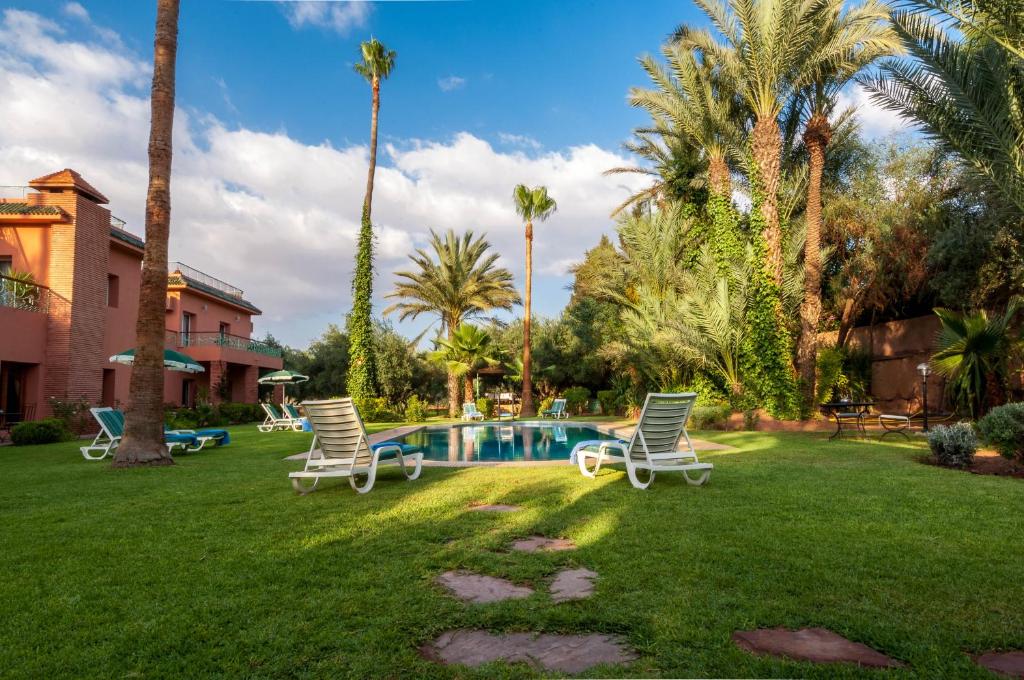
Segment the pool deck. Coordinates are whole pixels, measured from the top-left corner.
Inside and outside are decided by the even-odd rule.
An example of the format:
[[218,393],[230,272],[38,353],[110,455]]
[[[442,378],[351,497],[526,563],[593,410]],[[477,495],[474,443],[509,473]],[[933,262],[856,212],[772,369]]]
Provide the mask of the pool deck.
[[[540,421],[485,421],[471,423],[475,425],[544,424],[549,425],[557,423],[592,427],[600,433],[622,439],[627,439],[632,435],[635,428],[635,421],[613,421],[603,422],[566,420],[560,421],[544,420]],[[565,460],[518,461],[479,461],[461,462],[424,460],[422,465],[430,467],[472,467],[479,466],[502,467],[540,466],[565,466],[569,462]],[[434,426],[425,424],[421,425],[399,427],[369,435],[368,440],[371,445],[381,442],[399,438],[430,427],[446,427],[450,425]],[[733,451],[734,447],[698,439],[690,438],[695,451]],[[309,452],[305,451],[285,457],[285,460],[305,460]]]

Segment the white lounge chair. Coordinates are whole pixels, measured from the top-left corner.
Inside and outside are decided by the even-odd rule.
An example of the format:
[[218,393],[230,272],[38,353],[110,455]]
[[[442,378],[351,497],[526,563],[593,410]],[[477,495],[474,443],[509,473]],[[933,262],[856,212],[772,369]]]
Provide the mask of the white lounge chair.
[[568,419],[569,415],[566,409],[566,399],[562,398],[558,398],[553,400],[552,404],[550,408],[542,411],[541,418]]
[[277,430],[285,430],[290,429],[296,431],[301,431],[302,427],[301,419],[292,418],[281,414],[274,405],[263,401],[261,405],[266,415],[266,419],[258,426],[259,432],[269,432]]
[[475,403],[471,402],[465,402],[463,406],[462,420],[477,420],[481,421],[485,419],[485,415],[479,411]]
[[[101,428],[91,445],[80,447],[80,451],[86,460],[101,460],[114,452],[119,445],[124,434],[125,420],[124,414],[119,410],[108,407],[90,408],[91,413]],[[195,452],[205,447],[208,442],[223,443],[229,441],[228,432],[221,430],[193,430],[170,431],[164,430],[165,442],[170,452],[179,447],[185,452]]]
[[[601,465],[607,463],[624,463],[630,481],[637,489],[647,489],[653,481],[656,471],[681,471],[689,485],[703,485],[713,469],[713,464],[699,462],[685,426],[697,397],[696,393],[676,394],[648,394],[633,435],[629,440],[594,440],[581,442],[573,449],[571,460],[577,463],[582,474],[589,478],[594,478]],[[641,482],[637,470],[645,470],[648,474],[646,481]],[[685,448],[679,449],[678,442],[681,437],[685,439]],[[593,470],[587,465],[590,460],[594,461]],[[691,473],[700,473],[691,478]]]
[[[366,432],[356,407],[350,398],[321,401],[304,401],[302,405],[314,432],[314,436],[304,470],[288,474],[296,491],[304,495],[316,489],[320,479],[331,477],[348,477],[351,487],[359,493],[367,493],[373,488],[378,466],[395,464],[399,465],[407,479],[414,480],[421,474],[423,454],[414,447],[393,442],[385,442],[369,445]],[[367,477],[366,482],[360,487],[355,477],[364,473]],[[410,473],[407,469],[406,458],[411,458],[415,465]],[[313,479],[311,486],[304,486],[303,480]]]

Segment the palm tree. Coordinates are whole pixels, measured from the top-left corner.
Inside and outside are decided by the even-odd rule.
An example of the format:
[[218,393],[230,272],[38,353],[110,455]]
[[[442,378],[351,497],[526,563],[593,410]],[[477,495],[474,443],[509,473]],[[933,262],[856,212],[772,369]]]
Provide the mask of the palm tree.
[[877,76],[861,79],[876,103],[918,122],[929,137],[959,156],[987,188],[1003,198],[1009,212],[1024,216],[1024,79],[1024,7],[1018,2],[984,2],[980,0],[905,0],[902,11],[892,13],[892,25],[913,60],[887,60]]
[[130,385],[131,402],[127,412],[124,440],[114,454],[113,467],[130,467],[151,465],[173,465],[173,460],[164,442],[164,357],[167,275],[167,256],[171,206],[170,189],[172,154],[172,133],[175,102],[175,67],[177,43],[179,0],[157,0],[151,104],[151,126],[149,144],[149,179],[146,205],[145,244],[136,330],[136,350]]
[[450,339],[438,338],[436,341],[437,349],[428,355],[431,360],[445,365],[450,375],[463,378],[463,399],[467,402],[473,401],[474,397],[472,381],[476,371],[484,365],[494,365],[500,362],[497,357],[498,349],[489,333],[471,324],[463,323],[458,326]]
[[677,131],[672,129],[663,121],[655,121],[655,128],[634,130],[634,139],[624,143],[623,148],[630,153],[647,161],[649,165],[625,166],[615,167],[605,171],[604,175],[629,174],[639,174],[655,179],[650,186],[631,194],[611,212],[611,217],[616,217],[628,208],[635,212],[649,210],[654,206],[663,207],[670,201],[690,202],[698,199],[704,188],[702,168],[703,164],[697,148]]
[[992,396],[1003,394],[1006,384],[1008,358],[1014,347],[1020,344],[1020,337],[1011,332],[1011,326],[1018,312],[1024,305],[1024,300],[1016,297],[1011,299],[1004,313],[990,318],[985,310],[963,313],[940,308],[934,310],[941,322],[938,342],[939,350],[931,357],[936,370],[949,378],[949,390],[960,404],[968,407],[972,417],[979,417],[994,400]]
[[[448,230],[443,238],[431,230],[430,246],[434,255],[421,248],[409,257],[417,268],[413,271],[397,272],[398,282],[386,298],[402,300],[394,303],[384,310],[385,315],[395,311],[400,312],[400,320],[413,319],[424,313],[437,314],[441,323],[440,333],[450,341],[454,339],[455,330],[466,320],[495,309],[509,310],[521,300],[514,287],[512,272],[496,265],[499,255],[490,251],[490,245],[482,236],[475,238],[471,230],[458,237],[452,230]],[[458,376],[448,372],[449,416],[458,416],[459,390]]]
[[513,194],[516,211],[525,223],[526,257],[525,264],[523,362],[523,382],[520,414],[526,416],[536,415],[532,395],[530,335],[531,324],[533,221],[543,222],[557,210],[557,203],[548,195],[546,187],[540,186],[531,189],[521,183],[515,187]]
[[886,21],[889,15],[887,7],[876,0],[869,0],[863,4],[844,11],[840,4],[832,4],[820,19],[818,41],[837,44],[837,52],[841,54],[845,43],[845,55],[823,64],[814,74],[809,86],[796,94],[789,112],[806,119],[803,140],[809,162],[805,213],[806,233],[804,247],[804,294],[800,312],[801,326],[797,351],[797,362],[804,392],[805,407],[810,407],[815,401],[816,360],[818,327],[821,310],[821,278],[822,178],[826,163],[826,151],[834,132],[829,118],[833,114],[839,92],[861,71],[882,56],[894,53],[900,47],[896,37]]
[[350,370],[348,376],[348,389],[351,396],[358,400],[369,398],[374,392],[374,365],[372,311],[373,259],[373,235],[371,211],[377,152],[378,120],[381,81],[388,78],[394,67],[396,54],[374,38],[361,44],[362,61],[354,65],[354,69],[368,81],[372,89],[371,130],[368,173],[357,248],[356,263],[353,285],[353,307],[349,321],[350,351]]

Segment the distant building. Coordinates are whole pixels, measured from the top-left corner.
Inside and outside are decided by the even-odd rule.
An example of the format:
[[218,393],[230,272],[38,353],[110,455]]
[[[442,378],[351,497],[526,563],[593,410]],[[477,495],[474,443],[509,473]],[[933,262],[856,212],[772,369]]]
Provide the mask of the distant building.
[[[50,414],[49,399],[84,399],[96,405],[127,405],[131,367],[108,362],[108,357],[134,346],[144,242],[103,207],[109,201],[75,171],[67,169],[30,181],[20,197],[0,199],[0,410],[16,418],[39,418]],[[214,404],[223,400],[256,402],[258,375],[282,368],[281,351],[252,339],[252,316],[262,314],[238,289],[181,263],[171,263],[166,302],[167,346],[190,355],[207,369],[203,374],[166,373],[164,402],[191,407],[202,390]],[[12,194],[9,186],[0,190]]]

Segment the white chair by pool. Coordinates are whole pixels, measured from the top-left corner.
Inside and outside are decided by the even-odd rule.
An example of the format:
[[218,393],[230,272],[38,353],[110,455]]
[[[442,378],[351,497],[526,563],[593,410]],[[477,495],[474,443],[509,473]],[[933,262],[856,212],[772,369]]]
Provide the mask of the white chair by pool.
[[290,429],[296,431],[302,430],[302,423],[301,419],[296,419],[280,413],[273,404],[266,402],[260,402],[266,416],[265,420],[257,427],[260,432],[267,432]]
[[[593,440],[581,442],[573,449],[570,460],[577,462],[582,475],[593,479],[603,463],[624,463],[630,481],[637,489],[647,489],[653,481],[657,471],[681,471],[689,485],[703,485],[713,469],[713,464],[699,462],[685,426],[697,397],[696,393],[660,394],[648,394],[633,434],[629,440]],[[648,474],[645,483],[640,480],[637,470],[645,470]],[[681,437],[685,439],[685,448],[679,449],[678,442]],[[590,469],[587,462],[594,459],[594,468]],[[692,478],[690,473],[700,473]]]
[[[296,491],[303,495],[316,489],[321,478],[348,477],[351,487],[360,494],[369,492],[374,484],[378,466],[398,464],[408,480],[416,480],[421,473],[423,454],[412,446],[389,441],[370,445],[362,420],[351,398],[322,401],[304,401],[302,405],[314,432],[314,436],[304,470],[288,474]],[[366,474],[367,480],[360,487],[355,476]],[[413,459],[414,466],[411,472],[407,469],[406,457]],[[303,479],[313,479],[312,486],[303,486]]]
[[463,406],[462,420],[479,420],[481,421],[485,419],[485,415],[479,411],[475,403],[473,402],[465,402]]

